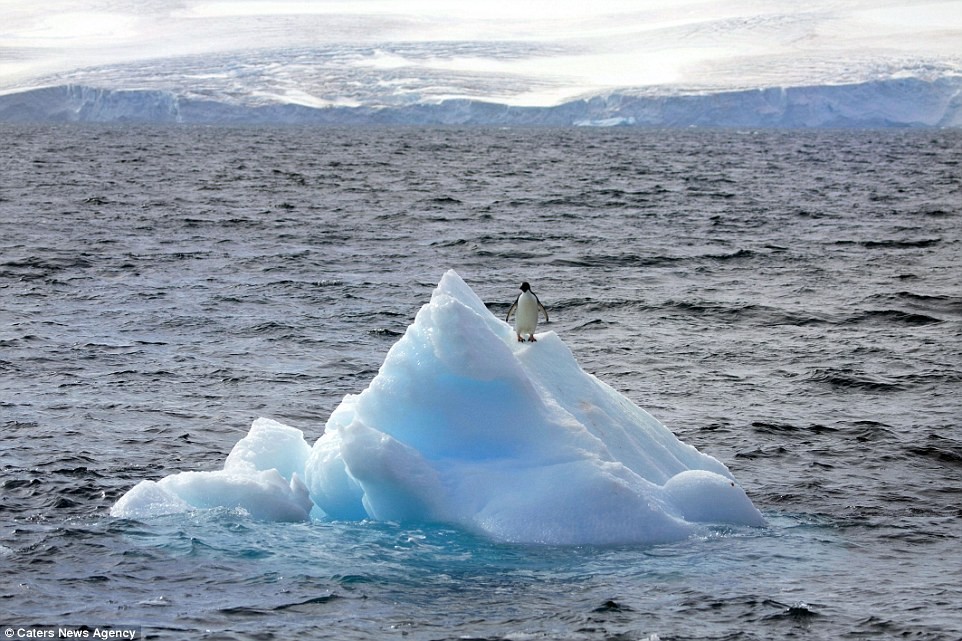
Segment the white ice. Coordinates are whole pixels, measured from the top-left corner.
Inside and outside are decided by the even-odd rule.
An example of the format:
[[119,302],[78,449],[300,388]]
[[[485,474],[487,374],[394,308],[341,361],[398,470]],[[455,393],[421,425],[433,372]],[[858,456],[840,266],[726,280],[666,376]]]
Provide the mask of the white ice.
[[[170,3],[123,0],[50,0],[43,2],[0,2],[0,64],[0,92],[59,82],[58,75],[101,88],[125,89],[144,86],[144,74],[122,70],[129,63],[164,78],[164,68],[190,55],[209,59],[207,73],[223,71],[223,57],[261,50],[279,85],[296,87],[295,104],[332,101],[331,89],[316,81],[318,59],[305,66],[287,64],[286,58],[271,59],[271,51],[339,51],[346,56],[344,70],[360,63],[349,53],[358,47],[398,45],[389,62],[410,76],[436,79],[437,87],[421,93],[437,99],[440,89],[466,76],[515,79],[509,90],[499,84],[488,96],[456,89],[451,97],[475,98],[508,104],[546,106],[627,88],[674,87],[718,91],[779,86],[830,85],[865,82],[903,73],[958,75],[962,66],[959,47],[962,21],[958,0],[812,0],[802,3],[767,0],[708,2],[701,0],[530,0],[526,2],[344,0],[186,0]],[[415,45],[431,45],[437,56],[403,55]],[[112,66],[119,66],[105,85],[101,75]],[[203,94],[205,83],[197,82],[195,88]],[[177,85],[178,79],[166,77],[165,83]],[[379,63],[373,54],[365,64]]]
[[298,520],[320,515],[333,520],[375,520],[448,523],[501,541],[558,544],[658,543],[686,538],[708,523],[761,527],[765,521],[723,463],[678,440],[664,425],[597,378],[583,371],[561,339],[552,330],[538,334],[536,343],[518,343],[511,327],[493,315],[454,271],[448,271],[403,336],[389,352],[378,374],[361,394],[347,396],[328,419],[324,432],[311,449],[298,429],[260,418],[229,455],[222,471],[176,473],[157,482],[142,481],[116,503],[111,512],[116,517],[141,518],[169,512],[216,507],[241,508],[257,519]]

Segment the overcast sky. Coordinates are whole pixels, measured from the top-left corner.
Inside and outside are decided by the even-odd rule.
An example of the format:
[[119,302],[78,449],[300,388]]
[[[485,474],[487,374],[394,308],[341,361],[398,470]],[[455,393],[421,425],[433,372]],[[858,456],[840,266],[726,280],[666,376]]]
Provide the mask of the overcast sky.
[[[215,54],[296,47],[326,49],[367,44],[374,48],[363,64],[386,67],[430,67],[434,72],[505,74],[531,79],[531,91],[519,91],[515,102],[548,102],[606,88],[664,85],[742,88],[763,85],[860,80],[870,74],[962,73],[962,1],[852,0],[796,2],[789,0],[573,0],[289,0],[278,2],[255,0],[0,0],[0,91],[28,87],[77,70],[201,54]],[[502,43],[506,46],[450,49],[439,46],[434,58],[411,60],[378,45],[387,43]]]

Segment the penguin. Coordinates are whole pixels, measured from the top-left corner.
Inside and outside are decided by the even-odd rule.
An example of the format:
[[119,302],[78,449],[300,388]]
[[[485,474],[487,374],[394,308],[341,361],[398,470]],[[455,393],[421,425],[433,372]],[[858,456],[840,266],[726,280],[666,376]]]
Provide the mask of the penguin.
[[[523,282],[520,287],[521,292],[509,309],[505,319],[508,323],[512,312],[516,311],[515,328],[518,342],[536,342],[534,335],[539,316],[539,310],[544,313],[546,324],[548,320],[548,313],[536,295],[531,289],[528,282]],[[528,338],[523,338],[524,334]]]

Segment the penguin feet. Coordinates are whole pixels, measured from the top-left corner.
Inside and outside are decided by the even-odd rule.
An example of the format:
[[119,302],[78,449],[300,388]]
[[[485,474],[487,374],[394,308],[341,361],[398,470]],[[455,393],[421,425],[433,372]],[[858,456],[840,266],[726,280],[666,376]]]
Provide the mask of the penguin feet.
[[528,339],[531,342],[537,342],[537,339],[533,336],[535,335],[530,335]]

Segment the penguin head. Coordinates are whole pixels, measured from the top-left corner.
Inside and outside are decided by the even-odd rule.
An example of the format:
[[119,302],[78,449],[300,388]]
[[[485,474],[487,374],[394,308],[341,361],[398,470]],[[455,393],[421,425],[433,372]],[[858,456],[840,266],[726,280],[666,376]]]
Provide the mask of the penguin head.
[[530,290],[530,286],[528,282],[526,281],[521,283],[520,289],[521,291],[526,292]]

